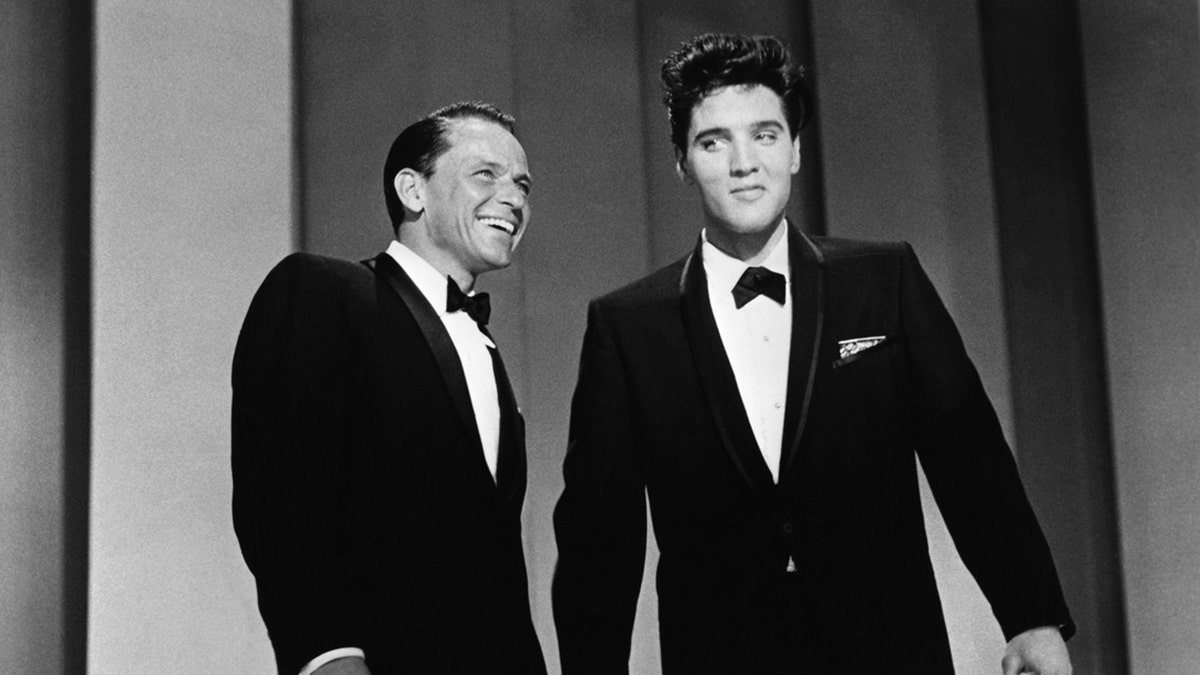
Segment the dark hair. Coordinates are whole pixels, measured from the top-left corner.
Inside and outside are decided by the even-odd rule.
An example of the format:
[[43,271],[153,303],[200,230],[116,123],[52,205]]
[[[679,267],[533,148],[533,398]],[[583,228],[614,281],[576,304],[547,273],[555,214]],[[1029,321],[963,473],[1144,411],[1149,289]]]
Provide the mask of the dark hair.
[[392,143],[385,162],[383,179],[386,207],[396,233],[405,217],[405,210],[393,186],[395,177],[402,169],[411,168],[426,177],[432,176],[437,159],[449,149],[448,133],[451,121],[463,119],[477,119],[497,124],[510,133],[515,134],[515,121],[512,117],[490,104],[478,101],[453,103],[435,111],[404,129]]
[[793,139],[807,123],[812,114],[811,95],[803,79],[803,68],[795,65],[786,44],[773,36],[751,36],[709,33],[693,37],[662,62],[661,77],[671,130],[671,138],[676,148],[685,154],[692,109],[713,90],[730,85],[762,85],[771,89],[781,98],[790,133]]

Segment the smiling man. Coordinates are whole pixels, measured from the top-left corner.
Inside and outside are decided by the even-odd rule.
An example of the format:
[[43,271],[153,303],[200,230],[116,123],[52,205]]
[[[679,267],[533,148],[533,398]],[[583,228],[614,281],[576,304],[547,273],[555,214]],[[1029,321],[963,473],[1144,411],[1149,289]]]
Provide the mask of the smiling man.
[[542,652],[531,622],[520,518],[525,489],[524,425],[495,344],[485,327],[490,310],[487,295],[473,292],[478,275],[506,267],[528,225],[531,178],[511,117],[484,103],[460,103],[441,109],[405,129],[394,141],[384,167],[384,193],[396,238],[385,252],[361,264],[306,254],[291,254],[272,270],[254,298],[239,337],[233,365],[233,520],[246,562],[256,577],[259,604],[282,675],[389,673],[545,673]]
[[958,548],[990,602],[1009,643],[1001,671],[1064,675],[1071,670],[1063,637],[1074,631],[1046,543],[1029,505],[995,415],[949,315],[907,244],[882,244],[806,236],[784,217],[793,177],[801,167],[798,133],[812,112],[801,78],[784,46],[773,38],[703,34],[668,57],[661,68],[679,174],[699,195],[705,220],[694,250],[680,261],[591,303],[572,410],[564,489],[554,515],[559,557],[552,592],[564,673],[627,673],[631,634],[644,563],[647,495],[661,554],[657,572],[659,636],[664,673],[952,673],[953,667],[924,530],[915,464],[918,454]]

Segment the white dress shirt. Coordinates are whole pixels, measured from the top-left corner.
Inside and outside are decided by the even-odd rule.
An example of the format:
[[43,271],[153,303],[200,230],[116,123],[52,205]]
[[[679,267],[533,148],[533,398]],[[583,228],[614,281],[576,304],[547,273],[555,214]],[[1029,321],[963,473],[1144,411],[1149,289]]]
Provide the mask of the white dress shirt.
[[[706,233],[702,231],[702,260],[707,280],[710,303],[723,346],[733,372],[740,396],[759,448],[774,481],[778,483],[783,434],[792,321],[792,305],[787,236],[782,236],[760,266],[783,275],[786,281],[785,302],[781,305],[765,295],[757,296],[738,309],[731,291],[749,265],[721,251],[708,242]],[[785,220],[778,227],[787,228]]]
[[496,349],[492,340],[480,330],[478,324],[464,311],[447,313],[447,277],[403,244],[393,240],[387,252],[402,268],[437,312],[453,342],[463,367],[479,434],[488,468],[495,480],[499,444],[500,416],[497,388],[490,349]]
[[[500,414],[497,386],[490,349],[495,349],[494,343],[465,311],[447,312],[447,277],[438,272],[435,268],[405,245],[393,240],[386,251],[400,266],[437,313],[450,336],[460,359],[466,380],[486,463],[494,481],[496,476],[500,428]],[[365,657],[361,648],[347,647],[327,651],[306,664],[299,675],[309,675],[318,668],[336,659],[347,657]]]

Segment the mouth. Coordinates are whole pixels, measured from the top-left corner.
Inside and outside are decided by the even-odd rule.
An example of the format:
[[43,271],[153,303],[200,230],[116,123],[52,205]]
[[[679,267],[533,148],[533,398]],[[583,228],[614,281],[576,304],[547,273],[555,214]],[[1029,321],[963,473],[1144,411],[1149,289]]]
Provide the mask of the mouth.
[[766,191],[764,187],[760,185],[750,185],[735,188],[729,192],[734,198],[744,201],[752,201],[763,195]]
[[496,217],[482,217],[477,219],[477,222],[493,229],[499,230],[511,236],[515,234],[518,228],[517,224],[511,221]]

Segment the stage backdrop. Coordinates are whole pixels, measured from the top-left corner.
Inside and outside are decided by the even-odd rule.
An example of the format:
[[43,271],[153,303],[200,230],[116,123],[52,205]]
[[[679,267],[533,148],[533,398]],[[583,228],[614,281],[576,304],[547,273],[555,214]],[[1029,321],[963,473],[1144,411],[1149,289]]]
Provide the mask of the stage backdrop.
[[[785,0],[666,2],[539,0],[415,2],[97,0],[94,44],[53,19],[78,15],[80,3],[4,2],[0,59],[0,242],[3,503],[0,512],[0,670],[27,673],[79,672],[70,656],[85,653],[83,636],[71,634],[72,614],[86,606],[88,672],[271,673],[270,649],[229,521],[229,364],[238,327],[253,290],[275,260],[298,248],[358,258],[376,253],[389,237],[378,172],[391,136],[414,118],[454,98],[489,98],[518,115],[536,181],[533,225],[514,268],[487,281],[497,296],[497,331],[529,422],[530,487],[525,526],[535,619],[552,665],[557,659],[548,598],[554,551],[550,526],[586,300],[683,254],[697,233],[696,199],[675,181],[655,79],[658,60],[680,40],[706,29],[809,35],[823,115],[818,137],[805,139],[805,176],[821,179],[793,215],[832,234],[911,239],[958,321],[1009,432],[1013,432],[1012,382],[990,158],[978,17],[971,6],[952,9],[931,1],[820,3],[809,18]],[[1098,0],[1080,8],[1107,372],[1132,673],[1200,671],[1200,544],[1198,379],[1200,237],[1200,41],[1195,0],[1132,3]],[[962,672],[994,672],[1003,642],[932,515],[930,525],[957,664]],[[646,587],[635,641],[634,672],[657,673],[652,587]],[[91,118],[83,161],[72,153],[72,115]],[[1081,593],[1095,583],[1084,568],[1062,571]],[[94,81],[94,110],[70,98]],[[71,70],[78,59],[95,68],[94,79]],[[69,467],[82,457],[89,486]],[[82,384],[90,410],[71,393]],[[88,275],[83,296],[72,272]],[[90,562],[86,577],[71,561]],[[80,578],[87,594],[69,591]]]

